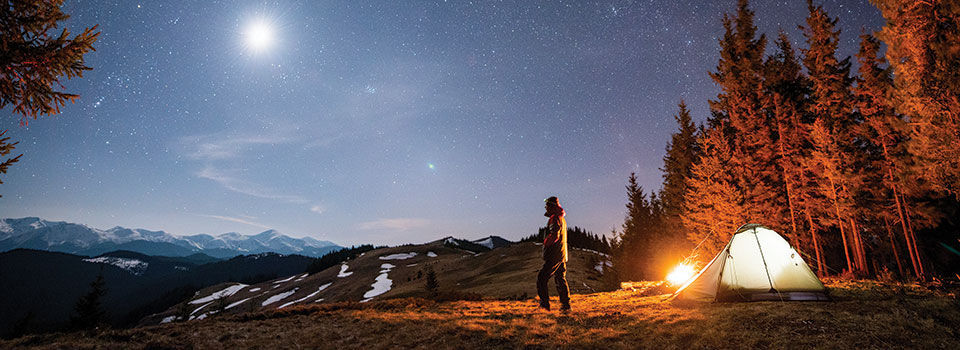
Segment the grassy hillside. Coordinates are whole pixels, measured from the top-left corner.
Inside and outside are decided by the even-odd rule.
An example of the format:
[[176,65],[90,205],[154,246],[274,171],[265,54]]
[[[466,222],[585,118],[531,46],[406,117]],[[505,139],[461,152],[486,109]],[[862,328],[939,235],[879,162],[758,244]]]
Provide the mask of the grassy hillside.
[[608,348],[923,348],[960,349],[960,307],[955,293],[937,292],[915,285],[888,285],[872,282],[828,283],[834,302],[686,303],[666,301],[667,295],[646,296],[650,291],[620,291],[573,296],[574,311],[566,314],[537,310],[534,300],[509,301],[503,300],[436,302],[419,298],[404,298],[358,303],[315,304],[126,330],[106,331],[93,335],[75,333],[30,336],[0,343],[0,348],[190,348],[205,349],[228,348],[553,348],[557,347]]
[[[312,274],[301,273],[247,286],[231,283],[220,284],[201,290],[184,304],[176,305],[141,320],[141,325],[154,325],[182,314],[184,308],[190,309],[192,318],[205,318],[215,313],[234,314],[322,302],[326,303],[413,297],[432,297],[433,293],[425,288],[427,276],[433,270],[439,287],[437,292],[445,298],[470,299],[492,298],[499,299],[527,299],[536,295],[535,280],[542,263],[541,246],[531,243],[521,243],[476,253],[439,241],[424,244],[375,249],[352,259]],[[611,289],[597,266],[608,260],[606,256],[575,248],[571,250],[567,277],[572,293],[589,293]],[[195,302],[216,294],[221,297],[220,292],[231,286],[237,289],[214,304]],[[375,284],[381,284],[381,293],[371,293]]]

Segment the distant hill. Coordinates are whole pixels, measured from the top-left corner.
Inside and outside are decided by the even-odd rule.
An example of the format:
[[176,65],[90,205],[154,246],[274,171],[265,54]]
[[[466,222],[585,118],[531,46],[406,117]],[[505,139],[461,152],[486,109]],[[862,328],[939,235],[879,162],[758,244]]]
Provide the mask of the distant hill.
[[510,245],[515,243],[498,236],[492,235],[491,236],[484,238],[472,241],[472,242],[486,247],[492,249],[503,247]]
[[224,261],[200,254],[183,257],[161,257],[126,251],[111,252],[93,258],[63,253],[23,249],[18,249],[0,254],[0,336],[10,335],[16,327],[26,331],[58,330],[66,327],[74,305],[79,297],[89,291],[89,284],[102,271],[105,277],[107,292],[103,300],[111,323],[116,326],[128,325],[149,314],[163,311],[202,288],[227,281],[253,283],[301,272],[315,259],[306,256],[268,253],[236,257]]
[[[542,264],[541,246],[535,243],[511,244],[491,249],[475,242],[449,237],[424,244],[375,249],[313,274],[300,273],[257,284],[226,283],[206,288],[178,305],[142,320],[141,326],[176,321],[178,313],[191,319],[210,317],[214,315],[283,308],[320,302],[365,301],[404,297],[423,297],[431,295],[425,287],[427,273],[434,270],[439,286],[439,291],[474,298],[492,298],[525,299],[536,295],[536,275]],[[577,248],[571,248],[567,276],[572,293],[590,293],[611,288],[602,278],[603,267],[608,264],[606,255]]]
[[311,238],[292,238],[274,230],[265,231],[256,235],[248,236],[235,233],[226,233],[215,236],[204,234],[185,236],[175,236],[162,231],[153,231],[141,229],[131,229],[118,226],[107,230],[96,229],[80,224],[45,220],[34,217],[16,219],[0,219],[0,252],[20,248],[61,252],[89,256],[95,256],[108,252],[122,250],[131,251],[153,256],[187,256],[199,253],[218,258],[228,258],[236,256],[271,252],[281,254],[296,254],[314,257],[318,257],[342,247],[328,241],[321,241]]
[[446,247],[451,248],[465,250],[474,253],[484,252],[493,249],[485,245],[482,245],[472,241],[451,237],[446,237],[440,240],[432,242],[430,243],[437,244],[441,244]]

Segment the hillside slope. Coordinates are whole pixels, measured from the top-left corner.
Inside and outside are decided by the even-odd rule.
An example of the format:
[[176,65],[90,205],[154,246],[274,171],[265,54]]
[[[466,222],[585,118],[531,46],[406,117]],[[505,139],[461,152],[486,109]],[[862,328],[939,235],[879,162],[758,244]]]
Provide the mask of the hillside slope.
[[[189,318],[206,318],[216,313],[229,314],[280,308],[322,302],[368,301],[402,297],[426,297],[431,294],[425,289],[426,277],[431,270],[435,273],[440,293],[455,293],[461,298],[525,299],[536,295],[536,275],[542,263],[540,246],[533,243],[515,244],[478,253],[458,248],[445,239],[425,244],[376,249],[365,253],[356,258],[314,274],[298,274],[252,285],[225,283],[199,291],[186,305],[179,305],[141,321],[141,326],[176,320],[179,311],[181,318],[185,306],[191,310]],[[575,248],[571,250],[567,276],[572,293],[590,293],[603,289],[602,275],[596,267],[608,259],[604,255]],[[551,294],[557,294],[551,282]]]
[[512,301],[466,301],[438,303],[424,299],[412,298],[356,303],[317,304],[126,330],[106,331],[96,335],[70,334],[35,335],[0,343],[0,348],[95,348],[153,349],[180,348],[209,349],[232,348],[425,348],[555,348],[559,347],[631,349],[644,348],[824,348],[828,349],[893,348],[960,349],[960,313],[955,294],[932,293],[922,287],[865,283],[827,283],[835,300],[830,302],[680,303],[665,301],[667,295],[645,296],[640,292],[620,291],[573,296],[573,312],[566,314],[538,311],[534,300]]
[[102,270],[107,288],[102,302],[111,325],[128,327],[147,315],[167,309],[200,288],[228,281],[262,281],[303,271],[314,259],[297,255],[262,254],[236,257],[222,262],[200,254],[187,257],[160,257],[125,251],[113,252],[92,258],[63,253],[21,249],[0,253],[0,337],[20,333],[15,328],[25,331],[48,331],[66,327],[76,301],[90,289],[89,285]]

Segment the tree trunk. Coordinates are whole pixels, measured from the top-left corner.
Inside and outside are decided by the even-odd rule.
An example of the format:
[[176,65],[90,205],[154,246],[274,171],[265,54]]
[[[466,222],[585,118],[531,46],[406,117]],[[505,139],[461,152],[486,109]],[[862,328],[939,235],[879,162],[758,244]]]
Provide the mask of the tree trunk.
[[809,223],[812,240],[817,261],[817,271],[818,277],[822,277],[826,271],[825,266],[821,254],[821,250],[818,242],[816,230],[811,216],[807,210],[805,213]]
[[862,236],[859,231],[858,227],[854,218],[849,219],[852,231],[853,231],[852,236],[854,239],[854,247],[856,250],[856,255],[859,261],[859,269],[861,273],[868,274],[869,272],[869,268],[867,264],[866,256]]
[[912,220],[909,212],[907,207],[905,205],[904,209],[905,215],[907,219],[907,225],[911,239],[911,244],[913,245],[913,249],[916,255],[917,263],[919,270],[919,277],[921,281],[925,280],[925,273],[922,262],[920,253],[917,244],[917,239],[912,224]]
[[886,229],[887,230],[890,243],[891,251],[892,251],[896,261],[900,277],[903,278],[904,276],[904,272],[900,258],[895,244],[894,235],[890,226],[888,217],[884,215],[884,221]]
[[915,277],[919,279],[920,277],[920,271],[917,263],[916,254],[911,243],[908,225],[905,213],[905,209],[902,203],[895,184],[894,185],[894,194],[895,202],[897,206],[898,214],[900,217],[902,232],[904,236],[906,245],[913,269]]
[[920,280],[921,274],[918,264],[917,255],[912,244],[911,245],[910,232],[908,225],[906,211],[901,202],[901,199],[898,193],[896,185],[893,185],[894,191],[894,196],[901,222],[902,230],[904,236],[907,249],[910,256],[913,269],[916,278]]
[[841,234],[847,266],[847,271],[853,272],[853,266],[850,257],[850,251],[846,235],[843,226],[843,222],[841,212],[839,206],[839,195],[836,191],[836,188],[832,179],[830,179],[831,190],[833,193],[833,200],[835,208],[837,224]]

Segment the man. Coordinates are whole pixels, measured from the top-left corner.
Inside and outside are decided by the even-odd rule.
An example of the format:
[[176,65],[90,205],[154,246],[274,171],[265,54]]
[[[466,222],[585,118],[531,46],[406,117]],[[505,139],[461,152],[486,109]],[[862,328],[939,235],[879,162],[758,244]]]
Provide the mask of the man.
[[565,278],[566,264],[568,259],[566,223],[564,218],[565,212],[559,204],[557,197],[551,196],[545,200],[546,213],[544,215],[548,217],[547,230],[543,244],[543,252],[544,264],[538,275],[537,288],[541,308],[550,310],[549,294],[547,284],[551,276],[555,277],[562,311],[570,310],[569,289]]

